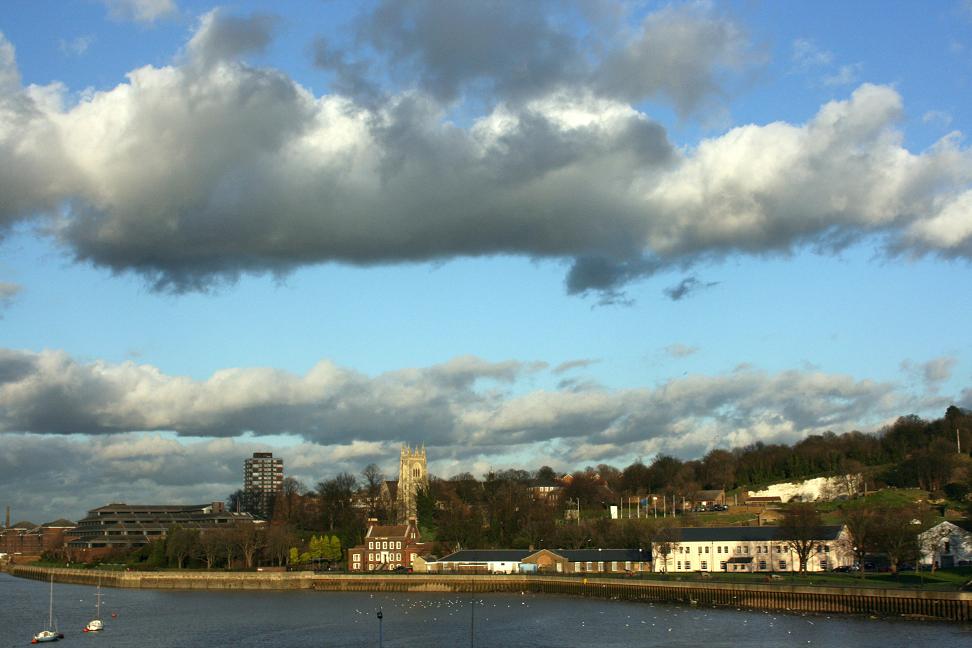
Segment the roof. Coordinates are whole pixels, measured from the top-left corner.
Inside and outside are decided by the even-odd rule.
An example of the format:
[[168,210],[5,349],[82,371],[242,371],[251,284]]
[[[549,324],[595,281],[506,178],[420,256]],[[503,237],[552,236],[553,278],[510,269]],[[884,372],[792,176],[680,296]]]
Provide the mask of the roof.
[[406,535],[409,525],[377,525],[369,527],[366,537],[371,538],[394,537],[402,537]]
[[748,564],[753,562],[753,557],[749,556],[739,556],[730,558],[727,562],[730,563],[739,563]]
[[607,562],[611,561],[624,562],[651,562],[651,551],[647,549],[582,549],[580,550],[557,550],[553,552],[562,556],[571,562]]
[[968,532],[972,532],[972,520],[955,520],[950,523]]
[[51,522],[46,523],[40,526],[51,528],[72,528],[76,526],[76,523],[66,519],[62,518]]
[[29,521],[22,521],[15,523],[8,528],[12,529],[32,529],[37,527],[37,525]]
[[696,493],[696,499],[702,499],[706,500],[711,499],[716,499],[720,497],[724,496],[724,491],[720,489],[713,490],[701,490]]
[[526,557],[536,552],[535,551],[514,549],[506,549],[504,550],[460,550],[437,560],[437,562],[520,562]]
[[[678,541],[683,542],[747,541],[782,541],[792,539],[784,535],[780,526],[760,526],[758,527],[684,527],[676,529]],[[823,540],[832,540],[838,537],[843,527],[839,525],[825,525],[820,528],[820,536],[814,539]]]

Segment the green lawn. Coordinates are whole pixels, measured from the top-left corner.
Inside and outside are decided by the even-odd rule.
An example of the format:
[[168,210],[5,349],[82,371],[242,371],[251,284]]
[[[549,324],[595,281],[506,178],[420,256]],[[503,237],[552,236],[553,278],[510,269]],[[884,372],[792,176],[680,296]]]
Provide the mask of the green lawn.
[[938,570],[933,574],[929,572],[902,572],[896,575],[887,572],[877,573],[866,573],[862,580],[860,574],[844,573],[811,573],[804,576],[796,573],[779,573],[780,578],[776,579],[765,573],[733,574],[713,573],[705,578],[697,574],[668,574],[654,573],[640,576],[645,579],[687,582],[716,582],[822,586],[837,587],[864,587],[894,589],[919,589],[943,591],[956,591],[972,579],[972,566],[945,570]]

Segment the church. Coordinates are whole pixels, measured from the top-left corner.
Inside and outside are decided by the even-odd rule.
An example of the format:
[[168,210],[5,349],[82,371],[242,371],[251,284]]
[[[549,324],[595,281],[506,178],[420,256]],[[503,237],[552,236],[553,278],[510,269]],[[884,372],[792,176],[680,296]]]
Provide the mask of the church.
[[403,445],[400,452],[400,460],[398,480],[383,482],[381,490],[381,497],[385,505],[386,510],[392,510],[398,523],[403,524],[417,518],[417,510],[416,499],[417,493],[429,486],[426,451],[424,446],[413,449],[407,445]]

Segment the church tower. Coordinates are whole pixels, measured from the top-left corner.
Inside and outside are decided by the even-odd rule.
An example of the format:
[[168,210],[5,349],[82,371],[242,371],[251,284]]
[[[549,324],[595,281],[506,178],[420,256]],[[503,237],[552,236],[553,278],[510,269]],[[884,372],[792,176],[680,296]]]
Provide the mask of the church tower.
[[421,490],[428,487],[428,475],[426,457],[426,451],[424,447],[412,449],[404,444],[401,449],[399,478],[397,489],[397,500],[399,515],[402,522],[406,522],[411,518],[417,518],[416,494]]

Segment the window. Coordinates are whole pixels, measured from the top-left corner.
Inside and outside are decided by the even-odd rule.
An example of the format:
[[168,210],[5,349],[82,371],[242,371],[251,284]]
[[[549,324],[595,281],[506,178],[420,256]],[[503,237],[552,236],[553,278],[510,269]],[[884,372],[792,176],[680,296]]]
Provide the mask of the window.
[[373,549],[374,548],[373,545],[374,543],[369,541],[368,546],[369,549]]
[[375,560],[374,559],[373,553],[369,552],[368,556],[368,560],[371,561]]
[[396,547],[397,549],[401,549],[401,545],[402,545],[401,541],[397,541],[396,543]]
[[747,554],[749,554],[749,547],[747,546],[745,547],[743,547],[743,552]]
[[723,553],[729,554],[729,550],[728,546],[725,546],[723,549]]
[[590,572],[591,571],[593,570],[593,563],[590,561],[588,561],[586,565],[586,571]]
[[787,568],[787,564],[785,560],[780,560],[779,563],[779,569],[782,570],[786,570]]
[[725,571],[726,571],[726,561],[720,561],[720,570]]
[[354,555],[353,553],[352,560],[355,561],[360,561],[361,557],[360,559],[361,554],[355,553]]
[[722,548],[721,546],[717,546],[717,553],[721,554],[722,552]]
[[820,567],[823,571],[828,569],[828,563],[826,558],[824,558],[820,560]]
[[369,564],[369,570],[374,570],[374,566],[373,564]]
[[767,568],[767,563],[765,560],[761,560],[760,559],[758,568],[761,570],[766,570]]
[[685,564],[685,568],[686,570],[690,570],[692,569],[692,565],[691,561],[686,561]]
[[829,553],[830,551],[830,546],[828,545],[823,545],[824,553]]
[[681,561],[677,561],[677,569],[680,570],[681,570],[682,566],[682,562]]
[[709,553],[709,549],[710,549],[707,545],[705,548],[705,553],[707,554]]
[[701,562],[700,566],[701,570],[706,571],[708,570],[708,565],[707,561],[701,561]]

